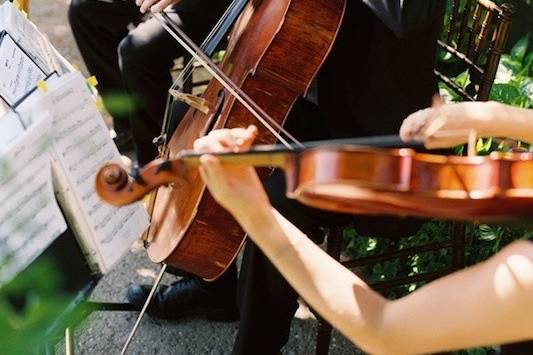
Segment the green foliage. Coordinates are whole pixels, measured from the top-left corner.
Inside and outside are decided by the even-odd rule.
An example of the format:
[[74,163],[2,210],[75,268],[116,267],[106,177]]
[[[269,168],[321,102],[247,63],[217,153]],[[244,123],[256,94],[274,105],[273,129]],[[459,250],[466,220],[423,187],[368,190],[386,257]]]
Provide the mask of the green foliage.
[[63,281],[59,275],[61,274],[56,265],[47,259],[42,259],[18,275],[16,279],[0,288],[0,355],[37,353],[50,341],[47,332],[52,323],[66,308],[69,302],[68,297],[58,291],[61,287]]
[[[382,254],[384,252],[394,250],[404,250],[411,247],[424,245],[434,241],[443,241],[448,238],[449,224],[442,221],[433,221],[424,224],[420,230],[414,235],[405,237],[395,241],[377,236],[360,236],[355,229],[351,228],[344,231],[344,251],[352,258],[358,259],[369,256]],[[413,255],[402,259],[395,259],[372,265],[365,266],[358,270],[362,277],[370,284],[393,279],[400,277],[411,276],[441,270],[449,265],[451,261],[449,253],[445,250],[443,251],[427,252]],[[387,296],[391,298],[395,298],[403,295],[415,289],[419,284],[414,285],[407,285],[399,287],[389,292]]]
[[525,108],[529,108],[533,107],[533,80],[530,75],[533,69],[533,52],[530,48],[530,38],[528,34],[519,39],[512,48],[509,54],[503,54],[497,71],[495,82],[491,91],[490,99],[512,105]]
[[[533,80],[531,76],[533,69],[533,51],[531,50],[530,35],[525,35],[517,41],[511,49],[509,54],[503,54],[498,67],[495,80],[490,95],[490,100],[502,102],[507,104],[524,108],[533,108]],[[461,88],[468,92],[472,92],[474,84],[470,73],[467,69],[452,77],[452,81]],[[462,101],[462,97],[445,84],[441,82],[439,86],[440,95],[444,102],[457,102]],[[448,67],[452,73],[455,69],[454,65],[458,61],[446,52],[440,49],[437,57],[440,64]]]

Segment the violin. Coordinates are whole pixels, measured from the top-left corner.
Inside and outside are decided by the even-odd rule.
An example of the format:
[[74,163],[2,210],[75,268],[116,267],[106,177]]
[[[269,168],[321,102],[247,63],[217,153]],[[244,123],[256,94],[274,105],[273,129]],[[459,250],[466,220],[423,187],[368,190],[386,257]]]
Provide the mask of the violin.
[[[330,50],[338,31],[344,14],[346,0],[250,0],[243,9],[230,34],[224,58],[218,67],[211,63],[209,59],[169,18],[165,13],[153,15],[164,28],[214,76],[201,97],[183,96],[191,106],[176,128],[166,145],[164,156],[171,160],[176,159],[181,151],[192,148],[193,141],[214,129],[241,127],[260,122],[258,140],[264,144],[272,144],[277,141],[288,143],[295,141],[283,128],[284,121],[297,98],[304,96]],[[151,224],[143,239],[151,261],[166,264],[209,280],[214,280],[223,273],[236,256],[245,239],[245,233],[232,216],[217,204],[207,191],[197,169],[183,169],[180,176],[175,176],[170,184],[162,185],[153,193],[150,205]],[[137,183],[144,184],[142,172],[137,179]]]
[[[310,206],[332,211],[358,214],[397,215],[491,222],[533,218],[533,153],[493,153],[488,156],[465,157],[418,153],[411,148],[386,149],[352,144],[365,139],[351,140],[311,143],[307,147],[290,150],[279,146],[257,146],[246,153],[223,153],[215,154],[222,164],[251,165],[258,167],[274,167],[283,169],[286,179],[286,195]],[[121,205],[136,201],[159,186],[175,183],[189,170],[195,170],[199,162],[199,155],[191,151],[182,151],[175,159],[155,161],[145,167],[134,180],[130,180],[126,172],[117,164],[110,164],[103,167],[97,175],[96,188],[101,198],[112,204]]]

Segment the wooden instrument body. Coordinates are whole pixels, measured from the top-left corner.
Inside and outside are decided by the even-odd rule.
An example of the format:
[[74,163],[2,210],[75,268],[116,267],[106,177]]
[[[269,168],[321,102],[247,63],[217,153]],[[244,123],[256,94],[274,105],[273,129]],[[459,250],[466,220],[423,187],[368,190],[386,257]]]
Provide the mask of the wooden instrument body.
[[462,220],[475,220],[492,221],[533,218],[533,154],[527,153],[509,155],[493,154],[489,157],[466,157],[419,154],[410,149],[377,150],[373,148],[347,147],[341,150],[332,147],[304,151],[298,158],[293,157],[294,162],[286,163],[287,195],[314,207],[339,212],[380,215],[403,215]]
[[[305,93],[330,50],[344,14],[344,0],[259,0],[248,3],[232,31],[225,57],[221,65],[222,71],[279,124],[283,124],[295,100]],[[171,185],[161,188],[156,192],[147,239],[147,251],[153,262],[163,262],[209,280],[215,279],[224,272],[236,255],[245,238],[245,234],[235,220],[213,200],[205,188],[197,169],[186,169]],[[173,158],[182,150],[192,148],[193,142],[213,129],[239,127],[257,123],[256,119],[216,81],[212,79],[203,96],[211,106],[207,115],[191,108],[178,126],[169,143],[169,159]],[[263,128],[259,132],[258,141],[265,144],[274,143],[275,138]]]

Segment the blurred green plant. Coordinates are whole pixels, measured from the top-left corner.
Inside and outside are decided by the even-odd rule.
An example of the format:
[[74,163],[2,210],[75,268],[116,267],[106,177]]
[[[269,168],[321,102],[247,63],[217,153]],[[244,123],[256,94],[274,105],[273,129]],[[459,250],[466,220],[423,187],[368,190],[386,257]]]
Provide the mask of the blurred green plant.
[[114,91],[116,92],[109,92],[105,94],[102,94],[104,105],[106,109],[110,115],[116,118],[125,117],[139,108],[143,105],[143,104],[139,98],[124,92]]
[[[48,331],[52,324],[65,310],[72,299],[61,292],[63,282],[59,268],[49,259],[41,258],[28,268],[22,272],[13,280],[0,288],[0,354],[6,355],[42,353],[43,349],[52,341],[49,337]],[[75,317],[74,313],[69,316]]]

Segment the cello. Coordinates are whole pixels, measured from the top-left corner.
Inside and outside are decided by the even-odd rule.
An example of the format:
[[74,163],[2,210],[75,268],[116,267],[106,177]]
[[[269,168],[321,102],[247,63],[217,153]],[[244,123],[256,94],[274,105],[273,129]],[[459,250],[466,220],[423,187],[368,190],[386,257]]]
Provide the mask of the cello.
[[[290,110],[297,98],[305,94],[329,52],[340,26],[345,11],[345,0],[252,0],[244,8],[231,33],[224,58],[215,74],[219,80],[212,80],[202,96],[202,107],[191,107],[179,124],[168,143],[168,159],[174,159],[183,149],[191,149],[194,140],[213,129],[239,127],[260,121],[264,124],[259,133],[258,140],[264,144],[287,141],[279,134]],[[213,280],[220,276],[233,261],[245,239],[245,233],[233,218],[217,204],[207,191],[198,171],[194,169],[187,169],[169,185],[160,187],[155,194],[151,216],[151,223],[146,235],[145,244],[148,254],[152,261],[166,264],[209,280]],[[155,16],[169,32],[178,31],[163,14]],[[194,48],[194,55],[200,55],[202,60],[207,58],[183,36],[175,38]],[[137,183],[144,184],[142,175],[136,175]]]

